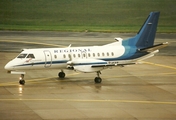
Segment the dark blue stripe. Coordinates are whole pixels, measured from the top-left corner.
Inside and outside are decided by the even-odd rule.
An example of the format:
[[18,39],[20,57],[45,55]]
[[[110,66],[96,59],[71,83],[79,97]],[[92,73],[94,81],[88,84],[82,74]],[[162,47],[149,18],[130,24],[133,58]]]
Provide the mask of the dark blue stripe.
[[58,64],[67,63],[69,61],[54,61],[50,62],[43,62],[31,63],[27,64],[17,65],[15,66],[30,66],[39,65],[52,64]]
[[101,65],[99,64],[103,65],[101,64],[107,64],[107,62],[94,62],[92,63],[80,63],[74,64],[74,66],[85,65]]

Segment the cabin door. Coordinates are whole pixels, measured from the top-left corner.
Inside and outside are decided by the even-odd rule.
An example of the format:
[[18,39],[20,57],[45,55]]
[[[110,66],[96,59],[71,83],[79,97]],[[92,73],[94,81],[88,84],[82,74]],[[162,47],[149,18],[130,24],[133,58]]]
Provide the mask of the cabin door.
[[52,59],[51,52],[49,50],[45,50],[44,52],[45,58],[45,63],[44,67],[48,68],[49,67],[52,65]]

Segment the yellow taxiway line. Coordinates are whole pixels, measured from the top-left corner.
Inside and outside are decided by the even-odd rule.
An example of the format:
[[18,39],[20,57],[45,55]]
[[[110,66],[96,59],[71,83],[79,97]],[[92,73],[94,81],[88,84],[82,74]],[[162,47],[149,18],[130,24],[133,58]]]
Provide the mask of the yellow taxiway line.
[[[46,80],[51,79],[56,79],[59,77],[49,77],[45,78],[40,78],[28,80],[24,80],[27,82],[28,82],[28,84],[32,83],[33,82],[37,82]],[[0,83],[0,86],[8,86],[19,85],[17,81],[12,82]],[[66,76],[73,76],[81,73],[72,73],[74,74],[69,74]]]
[[176,105],[176,102],[174,101],[171,102],[170,100],[170,102],[166,101],[146,101],[130,100],[109,100],[111,99],[107,100],[103,100],[99,99],[101,100],[87,99],[26,99],[21,98],[17,99],[0,99],[0,101],[51,101],[66,102],[104,102],[119,103],[135,103],[139,104],[137,103],[144,104],[165,104],[172,105]]
[[170,69],[176,70],[176,67],[168,66],[169,65],[158,64],[150,62],[147,62],[143,61],[143,63],[156,66],[162,67]]
[[[147,64],[155,66],[162,67],[169,69],[176,70],[176,67],[169,66],[161,64],[151,63],[153,62],[147,62],[143,61],[144,64]],[[153,74],[146,74],[148,75],[144,74],[136,75],[137,76],[149,76],[164,75],[175,75],[176,73],[176,72],[170,72],[168,73],[161,73],[155,74],[157,73]],[[49,79],[55,79],[58,77],[49,77],[45,78],[40,78],[28,80],[25,81],[29,82],[36,82],[43,81]],[[15,82],[0,83],[0,86],[7,86],[18,85],[18,82],[14,81]],[[110,76],[104,76],[104,78],[119,78],[132,76],[134,75],[117,75],[119,76],[114,76],[108,77]],[[71,76],[76,75],[81,73],[74,73],[66,76]]]

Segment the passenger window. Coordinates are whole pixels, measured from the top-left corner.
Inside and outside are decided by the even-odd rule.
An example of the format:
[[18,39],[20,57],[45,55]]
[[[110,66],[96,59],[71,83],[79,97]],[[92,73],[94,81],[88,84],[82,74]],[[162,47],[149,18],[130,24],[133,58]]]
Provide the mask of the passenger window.
[[80,54],[78,54],[79,59],[80,58]]
[[114,53],[112,51],[111,55],[114,56]]
[[100,53],[97,53],[98,57],[100,56]]
[[68,55],[69,59],[72,59],[72,57],[69,53]]
[[54,55],[55,59],[57,58],[57,55]]
[[64,53],[63,57],[66,58],[66,55]]
[[20,54],[20,56],[19,54],[17,58],[24,58],[28,55],[26,54]]
[[102,56],[104,56],[104,53],[102,53]]
[[90,53],[88,53],[88,57],[91,57]]
[[35,58],[33,54],[30,54],[26,57],[29,58]]
[[95,53],[93,53],[93,57],[95,57]]
[[107,56],[109,56],[109,53],[107,53]]

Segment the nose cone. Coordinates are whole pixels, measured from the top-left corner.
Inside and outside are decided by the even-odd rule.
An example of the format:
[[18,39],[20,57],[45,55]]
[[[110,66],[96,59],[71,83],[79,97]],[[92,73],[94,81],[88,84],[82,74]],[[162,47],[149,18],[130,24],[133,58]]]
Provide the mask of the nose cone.
[[8,62],[5,66],[4,69],[9,70],[13,70],[14,67],[13,66],[11,63],[12,62]]

